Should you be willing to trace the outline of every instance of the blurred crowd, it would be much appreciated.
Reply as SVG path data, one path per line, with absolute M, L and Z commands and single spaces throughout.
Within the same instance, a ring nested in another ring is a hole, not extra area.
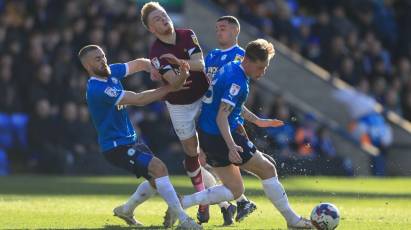
M 0 168 L 3 174 L 10 172 L 76 173 L 85 172 L 95 172 L 100 164 L 95 130 L 91 123 L 85 99 L 85 89 L 88 77 L 77 59 L 77 52 L 83 46 L 91 43 L 100 45 L 105 50 L 109 62 L 124 62 L 140 57 L 146 56 L 150 37 L 140 23 L 138 9 L 135 1 L 96 1 L 92 0 L 80 1 L 38 0 L 32 1 L 15 0 L 11 1 L 0 1 L 0 163 Z M 148 107 L 140 108 L 129 108 L 137 130 L 143 133 L 143 137 L 156 152 L 179 150 L 162 103 L 154 103 Z M 156 86 L 147 76 L 141 74 L 127 79 L 125 83 L 127 89 L 139 91 Z
M 381 0 L 313 0 L 308 1 L 290 0 L 214 0 L 219 4 L 225 7 L 231 15 L 235 15 L 247 21 L 258 28 L 265 34 L 270 35 L 300 54 L 323 67 L 337 77 L 354 86 L 362 85 L 365 93 L 373 97 L 388 109 L 398 113 L 406 119 L 411 121 L 411 26 L 411 1 Z
M 0 113 L 0 174 L 19 172 L 60 173 L 99 173 L 106 165 L 99 154 L 95 129 L 92 126 L 85 101 L 85 89 L 88 77 L 77 59 L 77 52 L 83 46 L 91 43 L 99 45 L 105 50 L 109 63 L 130 61 L 135 58 L 147 56 L 148 46 L 153 39 L 141 25 L 136 1 L 102 0 L 69 1 L 51 0 L 18 0 L 8 1 L 0 0 Z M 267 106 L 259 115 L 269 117 L 276 117 L 285 121 L 286 125 L 282 127 L 260 130 L 248 127 L 250 133 L 256 135 L 255 142 L 260 146 L 270 150 L 286 173 L 301 174 L 314 174 L 327 173 L 342 175 L 352 175 L 352 170 L 349 161 L 339 156 L 327 130 L 317 124 L 315 116 L 308 114 L 302 114 L 292 110 L 279 95 L 272 105 Z M 271 33 L 296 50 L 300 49 L 309 58 L 319 63 L 325 60 L 335 60 L 329 57 L 324 58 L 321 49 L 320 37 L 314 38 L 313 26 L 319 23 L 314 16 L 303 16 L 298 7 L 293 11 L 290 4 L 294 1 L 255 1 L 255 7 L 246 8 L 251 1 L 244 1 L 234 5 L 225 1 L 227 8 L 233 15 L 250 16 L 251 22 L 262 28 L 267 33 Z M 157 102 L 145 107 L 129 107 L 128 111 L 135 127 L 141 137 L 167 165 L 171 172 L 181 171 L 182 149 L 173 130 L 163 102 Z M 158 86 L 156 82 L 152 82 L 147 74 L 141 73 L 127 78 L 124 83 L 127 90 L 140 91 Z M 370 33 L 368 42 L 380 43 L 380 52 L 384 58 L 384 68 L 388 65 L 391 74 L 398 74 L 398 70 L 394 68 L 385 44 L 378 39 L 375 33 Z M 324 32 L 324 36 L 331 40 L 338 40 L 341 46 L 335 58 L 339 58 L 343 50 L 344 58 L 356 58 L 349 50 L 342 34 L 338 39 Z M 256 90 L 249 105 L 253 111 L 260 111 L 263 106 Z M 395 87 L 393 75 L 384 75 L 383 87 Z M 367 60 L 372 71 L 376 60 L 371 55 Z M 276 9 L 278 3 L 284 3 L 283 7 L 289 11 L 268 10 Z M 332 23 L 330 11 L 322 11 L 328 18 L 326 23 Z M 299 27 L 291 22 L 299 18 L 300 22 Z M 358 28 L 354 34 L 360 36 Z M 305 23 L 311 20 L 311 24 Z

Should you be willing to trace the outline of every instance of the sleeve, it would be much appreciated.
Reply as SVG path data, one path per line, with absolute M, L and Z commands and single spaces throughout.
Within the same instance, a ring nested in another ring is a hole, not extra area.
M 121 100 L 124 96 L 125 93 L 124 90 L 117 89 L 109 86 L 105 86 L 97 88 L 99 89 L 95 92 L 96 97 L 99 101 L 103 101 L 103 102 L 114 106 L 118 105 Z
M 129 74 L 129 69 L 128 64 L 124 63 L 118 63 L 114 64 L 110 64 L 109 67 L 111 71 L 111 75 L 109 76 L 117 78 L 119 80 L 123 79 L 123 78 Z
M 221 101 L 231 105 L 234 107 L 236 106 L 239 100 L 242 96 L 243 92 L 244 92 L 245 88 L 241 82 L 237 81 L 230 81 L 232 82 L 227 82 L 224 87 L 224 92 L 222 96 Z
M 189 30 L 189 35 L 190 37 L 187 42 L 187 52 L 189 56 L 193 56 L 192 55 L 197 53 L 202 52 L 201 48 L 198 41 L 196 34 L 191 30 Z

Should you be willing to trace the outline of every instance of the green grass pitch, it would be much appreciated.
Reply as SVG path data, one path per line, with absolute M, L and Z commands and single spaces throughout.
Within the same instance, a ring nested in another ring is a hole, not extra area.
M 104 177 L 69 177 L 29 176 L 12 176 L 10 177 L 0 177 L 0 229 L 131 229 L 120 220 L 112 216 L 112 208 L 124 202 L 135 189 L 140 180 L 136 180 L 132 176 Z M 330 202 L 335 204 L 341 212 L 341 220 L 338 229 L 356 230 L 365 229 L 390 229 L 394 230 L 403 229 L 411 229 L 411 178 L 345 178 L 323 177 L 290 177 L 281 179 L 287 191 L 292 207 L 302 215 L 308 216 L 315 205 L 321 202 Z M 252 177 L 245 177 L 246 195 L 256 203 L 258 207 L 254 213 L 242 222 L 226 228 L 221 227 L 222 217 L 217 206 L 211 207 L 211 218 L 209 223 L 204 225 L 205 229 L 285 229 L 286 223 L 270 202 L 265 197 L 259 181 Z M 167 205 L 157 196 L 137 208 L 135 216 L 147 226 L 142 229 L 161 229 L 162 218 Z M 187 194 L 193 191 L 187 177 L 183 176 L 173 176 L 172 181 L 180 194 Z M 196 208 L 187 209 L 191 216 L 195 218 Z

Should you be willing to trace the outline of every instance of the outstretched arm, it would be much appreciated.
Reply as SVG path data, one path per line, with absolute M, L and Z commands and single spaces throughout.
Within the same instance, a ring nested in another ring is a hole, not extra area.
M 260 118 L 249 110 L 248 108 L 243 105 L 241 114 L 244 118 L 246 120 L 262 128 L 269 127 L 276 127 L 284 125 L 283 121 L 275 119 L 262 119 Z
M 128 68 L 128 74 L 133 74 L 137 72 L 143 71 L 150 72 L 151 68 L 151 64 L 149 59 L 143 58 L 140 58 L 127 62 Z
M 143 106 L 145 105 L 161 99 L 169 93 L 171 92 L 180 90 L 188 77 L 189 76 L 188 65 L 187 63 L 182 63 L 180 67 L 180 74 L 176 76 L 176 80 L 171 84 L 155 89 L 143 91 L 144 92 L 137 93 L 130 91 L 124 91 L 124 95 L 118 104 L 121 105 L 132 105 Z

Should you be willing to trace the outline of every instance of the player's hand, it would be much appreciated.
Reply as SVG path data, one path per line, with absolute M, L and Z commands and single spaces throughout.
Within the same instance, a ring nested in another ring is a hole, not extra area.
M 177 91 L 183 89 L 187 89 L 190 87 L 186 86 L 187 82 L 187 78 L 190 76 L 189 69 L 189 64 L 185 61 L 180 62 L 179 71 L 180 72 L 177 76 L 179 79 L 175 81 L 171 84 L 172 90 L 173 91 Z
M 239 164 L 243 161 L 239 153 L 239 152 L 243 152 L 243 151 L 242 147 L 235 144 L 234 145 L 229 147 L 229 160 L 233 163 Z
M 153 81 L 160 81 L 162 77 L 158 70 L 155 67 L 151 66 L 150 71 L 150 79 Z
M 168 54 L 164 54 L 160 56 L 160 59 L 164 59 L 163 58 L 167 59 L 168 62 L 172 64 L 181 66 L 182 62 L 184 62 L 183 60 L 179 59 L 174 55 L 170 53 L 166 53 Z
M 284 124 L 284 122 L 280 120 L 274 119 L 260 119 L 256 121 L 255 124 L 256 125 L 259 127 L 263 128 L 272 127 L 276 127 L 283 126 Z

